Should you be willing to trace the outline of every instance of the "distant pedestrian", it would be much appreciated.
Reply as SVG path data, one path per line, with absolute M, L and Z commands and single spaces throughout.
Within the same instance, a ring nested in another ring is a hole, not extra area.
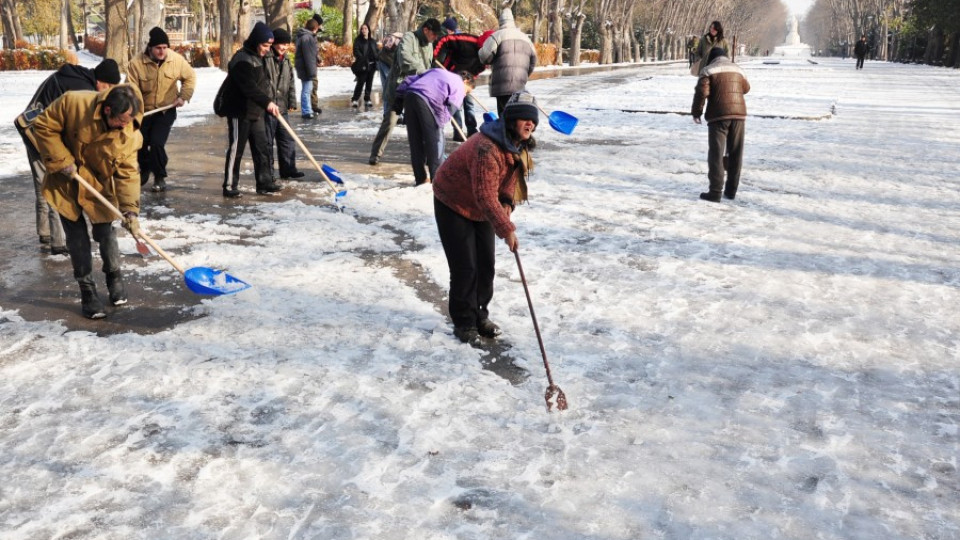
M 68 92 L 48 106 L 31 127 L 47 171 L 43 182 L 43 193 L 46 199 L 60 214 L 75 278 L 81 291 L 81 312 L 86 318 L 97 319 L 107 316 L 92 275 L 93 266 L 88 220 L 94 242 L 98 243 L 110 301 L 115 306 L 127 303 L 121 269 L 121 259 L 116 236 L 112 223 L 117 217 L 72 177 L 77 173 L 122 212 L 124 226 L 135 236 L 139 234 L 138 216 L 140 208 L 140 175 L 137 162 L 137 151 L 143 143 L 139 128 L 143 105 L 138 89 L 130 85 L 121 85 L 98 93 L 82 91 Z
M 491 72 L 489 86 L 489 95 L 497 99 L 497 111 L 501 114 L 507 101 L 514 93 L 524 90 L 530 74 L 532 74 L 537 64 L 537 56 L 532 43 L 525 33 L 517 28 L 510 8 L 504 8 L 499 18 L 499 28 L 484 43 L 479 52 L 480 61 L 491 66 Z
M 489 304 L 492 299 L 495 270 L 495 237 L 502 238 L 510 251 L 516 251 L 518 244 L 515 226 L 510 217 L 517 205 L 527 200 L 527 178 L 534 165 L 529 153 L 536 147 L 533 135 L 539 120 L 538 108 L 532 94 L 520 92 L 510 98 L 498 120 L 481 124 L 479 135 L 470 138 L 449 156 L 437 172 L 433 185 L 435 217 L 450 274 L 449 312 L 454 325 L 454 335 L 463 342 L 476 346 L 480 344 L 480 337 L 496 338 L 502 331 L 489 317 Z
M 865 58 L 869 50 L 869 45 L 868 45 L 866 36 L 862 35 L 859 41 L 855 45 L 854 51 L 856 58 L 856 69 L 858 70 L 863 68 Z
M 24 142 L 34 183 L 36 202 L 36 230 L 41 245 L 50 245 L 51 253 L 56 255 L 68 253 L 64 232 L 59 215 L 44 199 L 42 187 L 46 169 L 32 134 L 29 128 L 43 110 L 67 91 L 80 90 L 88 90 L 103 91 L 111 88 L 121 80 L 118 64 L 113 59 L 105 59 L 93 69 L 71 64 L 65 64 L 41 83 L 24 112 L 16 118 L 15 125 Z
M 705 117 L 708 123 L 709 133 L 708 169 L 709 191 L 700 194 L 701 199 L 718 203 L 722 196 L 731 200 L 735 198 L 738 188 L 741 170 L 746 117 L 747 113 L 744 97 L 750 90 L 750 85 L 742 69 L 730 60 L 722 48 L 716 47 L 710 51 L 705 67 L 701 71 L 696 88 L 691 111 L 694 120 L 698 125 L 706 102 Z M 724 149 L 728 154 L 726 166 L 726 183 L 724 183 Z
M 320 14 L 315 12 L 311 18 L 318 23 L 317 33 L 315 37 L 318 43 L 317 48 L 316 65 L 318 68 L 322 66 L 322 50 L 320 46 L 323 40 L 324 24 L 324 20 Z M 313 76 L 310 96 L 311 108 L 316 115 L 323 113 L 319 103 L 318 88 L 318 79 L 319 69 Z
M 396 125 L 399 117 L 393 106 L 396 88 L 406 77 L 423 73 L 432 67 L 433 57 L 433 43 L 441 36 L 441 25 L 437 19 L 429 18 L 417 30 L 405 33 L 397 47 L 386 86 L 383 91 L 385 100 L 392 105 L 385 113 L 379 129 L 372 146 L 369 161 L 369 165 L 375 165 L 379 163 L 393 129 Z
M 472 34 L 460 33 L 455 31 L 440 38 L 436 43 L 434 50 L 435 60 L 448 70 L 454 72 L 467 71 L 475 77 L 485 70 L 486 66 L 479 58 L 479 51 L 481 47 L 481 38 Z M 452 121 L 460 127 L 468 137 L 477 132 L 477 123 L 475 113 L 475 104 L 473 99 L 469 98 L 464 100 L 462 109 L 454 113 Z M 459 132 L 455 131 L 453 140 L 463 142 Z M 449 18 L 444 23 L 456 29 L 456 25 L 448 22 L 453 18 Z M 465 120 L 460 120 L 461 111 Z
M 263 114 L 280 115 L 280 109 L 270 98 L 270 81 L 264 59 L 271 49 L 274 39 L 272 31 L 262 22 L 257 22 L 244 42 L 242 48 L 235 53 L 228 64 L 228 75 L 217 98 L 223 103 L 214 107 L 228 120 L 228 141 L 224 171 L 223 196 L 229 198 L 241 197 L 238 185 L 244 147 L 249 143 L 253 160 L 257 194 L 269 195 L 282 190 L 276 182 L 270 165 L 269 146 Z
M 376 39 L 371 36 L 368 24 L 362 24 L 353 45 L 354 62 L 351 68 L 357 80 L 351 100 L 351 106 L 359 109 L 359 101 L 362 91 L 365 109 L 372 107 L 371 96 L 373 78 L 377 70 L 378 49 Z
M 276 104 L 284 120 L 288 120 L 288 111 L 296 109 L 297 99 L 294 69 L 287 55 L 291 42 L 291 36 L 286 29 L 279 27 L 273 30 L 274 42 L 264 61 L 269 81 L 269 98 Z M 291 134 L 279 124 L 278 117 L 266 112 L 264 117 L 268 147 L 269 166 L 272 175 L 274 160 L 274 141 L 276 145 L 276 151 L 280 179 L 295 179 L 302 178 L 306 175 L 296 169 L 296 144 Z
M 720 21 L 714 20 L 710 25 L 706 33 L 700 38 L 697 47 L 697 58 L 695 64 L 691 66 L 691 74 L 699 77 L 699 72 L 708 64 L 707 59 L 713 48 L 719 47 L 723 50 L 725 55 L 729 55 L 729 46 L 724 34 L 724 30 Z
M 158 26 L 149 31 L 149 40 L 144 53 L 130 61 L 127 77 L 128 83 L 137 85 L 143 97 L 145 112 L 173 105 L 172 109 L 145 116 L 141 128 L 143 144 L 138 156 L 142 183 L 146 184 L 153 175 L 153 192 L 163 192 L 166 188 L 168 155 L 164 149 L 177 114 L 176 109 L 183 106 L 192 98 L 196 85 L 196 76 L 193 69 L 183 56 L 169 49 L 170 43 L 167 34 Z
M 303 119 L 313 119 L 318 116 L 314 111 L 311 96 L 314 81 L 317 77 L 318 68 L 316 59 L 318 55 L 318 44 L 316 36 L 319 26 L 316 20 L 309 19 L 296 35 L 295 65 L 297 76 L 301 83 L 300 106 L 301 114 Z
M 409 77 L 397 87 L 397 98 L 402 98 L 410 150 L 411 163 L 416 186 L 432 181 L 443 158 L 444 146 L 443 128 L 451 120 L 452 112 L 461 109 L 467 93 L 473 89 L 473 75 L 465 70 L 455 74 L 442 68 L 433 68 L 419 75 Z

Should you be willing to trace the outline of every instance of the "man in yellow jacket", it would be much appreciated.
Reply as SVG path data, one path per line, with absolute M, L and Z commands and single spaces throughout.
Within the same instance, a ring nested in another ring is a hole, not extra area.
M 184 57 L 169 48 L 169 37 L 160 27 L 153 27 L 149 33 L 149 41 L 143 54 L 131 60 L 128 69 L 127 82 L 138 87 L 143 97 L 145 113 L 171 105 L 175 107 L 145 117 L 141 129 L 143 137 L 143 146 L 138 155 L 142 183 L 147 184 L 151 173 L 154 178 L 153 192 L 163 192 L 166 187 L 168 157 L 165 150 L 165 145 L 177 116 L 176 109 L 182 106 L 192 98 L 196 84 L 195 72 Z
M 140 180 L 137 164 L 137 153 L 143 142 L 138 128 L 142 119 L 143 102 L 138 90 L 131 85 L 124 84 L 102 92 L 86 91 L 68 92 L 49 105 L 31 126 L 46 170 L 43 186 L 43 194 L 48 203 L 60 214 L 75 277 L 80 285 L 83 315 L 92 319 L 105 317 L 104 305 L 98 297 L 92 274 L 91 244 L 84 213 L 91 224 L 93 239 L 98 242 L 110 300 L 113 305 L 125 304 L 127 300 L 123 285 L 117 239 L 112 225 L 115 215 L 73 178 L 74 173 L 79 174 L 104 197 L 118 207 L 124 216 L 123 225 L 135 236 L 139 231 L 137 216 L 139 212 Z

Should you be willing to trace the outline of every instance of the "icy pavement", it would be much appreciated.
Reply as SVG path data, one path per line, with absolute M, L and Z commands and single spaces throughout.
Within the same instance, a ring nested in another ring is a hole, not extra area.
M 62 321 L 25 321 L 18 313 L 0 306 L 0 534 L 12 538 L 326 538 L 485 539 L 788 538 L 960 538 L 960 374 L 960 257 L 959 72 L 928 67 L 870 63 L 858 73 L 851 62 L 827 59 L 818 64 L 745 64 L 752 86 L 747 125 L 745 168 L 738 201 L 714 205 L 696 199 L 706 186 L 706 128 L 678 114 L 625 113 L 621 110 L 686 111 L 695 82 L 680 65 L 537 81 L 529 85 L 547 110 L 567 110 L 581 119 L 575 134 L 566 138 L 541 123 L 530 202 L 515 213 L 524 265 L 555 379 L 570 400 L 569 412 L 545 413 L 543 368 L 516 267 L 501 243 L 492 317 L 502 326 L 515 361 L 531 375 L 517 386 L 481 367 L 481 352 L 456 342 L 439 305 L 387 265 L 370 263 L 378 255 L 405 261 L 429 287 L 443 288 L 449 278 L 433 221 L 430 187 L 412 188 L 412 176 L 343 163 L 350 192 L 346 214 L 331 209 L 322 185 L 304 184 L 283 200 L 247 199 L 236 212 L 156 213 L 145 225 L 187 266 L 220 266 L 254 286 L 241 294 L 208 299 L 191 309 L 192 318 L 157 334 L 70 332 Z M 362 113 L 342 125 L 310 127 L 313 140 L 343 136 L 365 142 L 376 128 L 376 113 Z M 132 265 L 131 280 L 170 274 L 166 262 L 154 260 Z M 214 166 L 194 182 L 215 191 L 220 180 Z M 341 74 L 330 76 L 332 88 L 346 94 L 352 82 Z M 826 115 L 820 122 L 788 118 Z M 177 162 L 184 170 L 206 161 Z M 390 145 L 403 146 L 402 130 Z

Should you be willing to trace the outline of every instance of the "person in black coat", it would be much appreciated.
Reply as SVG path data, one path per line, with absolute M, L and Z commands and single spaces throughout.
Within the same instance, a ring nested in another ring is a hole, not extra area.
M 478 53 L 481 46 L 481 40 L 479 36 L 466 33 L 458 33 L 456 19 L 448 18 L 443 24 L 449 33 L 437 41 L 434 50 L 435 60 L 448 70 L 454 72 L 467 71 L 475 77 L 486 69 L 486 65 L 480 61 Z M 474 99 L 468 96 L 464 101 L 462 109 L 453 114 L 453 120 L 468 137 L 478 132 Z M 454 130 L 454 141 L 463 142 L 460 132 Z M 464 118 L 462 122 L 460 117 L 462 111 Z
M 371 36 L 369 26 L 363 23 L 353 45 L 354 63 L 352 68 L 357 80 L 351 101 L 351 105 L 355 108 L 359 108 L 359 100 L 362 90 L 364 97 L 364 104 L 366 108 L 371 107 L 371 94 L 373 78 L 377 70 L 376 65 L 378 57 L 378 50 L 376 40 Z
M 118 65 L 113 59 L 105 59 L 93 69 L 71 64 L 65 64 L 43 82 L 33 96 L 23 114 L 24 122 L 14 122 L 24 142 L 34 182 L 36 201 L 36 229 L 41 245 L 51 245 L 51 254 L 67 254 L 67 249 L 65 236 L 58 213 L 49 206 L 42 194 L 42 183 L 46 172 L 41 156 L 24 124 L 30 122 L 51 103 L 68 91 L 85 90 L 102 91 L 120 83 L 121 78 Z
M 249 142 L 253 159 L 257 194 L 272 194 L 280 190 L 273 177 L 268 154 L 269 148 L 264 120 L 265 112 L 275 116 L 280 113 L 279 107 L 270 98 L 270 84 L 264 60 L 274 41 L 273 32 L 262 22 L 257 22 L 240 50 L 235 53 L 228 65 L 228 74 L 221 92 L 216 98 L 222 102 L 215 105 L 215 111 L 228 118 L 228 143 L 224 173 L 223 192 L 224 197 L 232 198 L 240 196 L 238 185 L 241 162 L 245 145 Z
M 860 39 L 856 44 L 854 50 L 855 55 L 857 59 L 856 64 L 856 69 L 862 69 L 864 64 L 864 60 L 867 53 L 869 49 L 866 36 L 862 35 Z
M 284 120 L 288 120 L 288 111 L 296 110 L 297 98 L 294 69 L 286 53 L 292 41 L 288 31 L 281 26 L 273 30 L 274 42 L 265 60 L 266 69 L 270 82 L 270 97 L 277 105 Z M 265 119 L 269 149 L 270 170 L 273 171 L 274 140 L 276 144 L 276 152 L 279 165 L 279 174 L 282 179 L 301 179 L 306 175 L 296 169 L 296 144 L 291 134 L 284 128 L 279 125 L 278 117 L 267 113 Z

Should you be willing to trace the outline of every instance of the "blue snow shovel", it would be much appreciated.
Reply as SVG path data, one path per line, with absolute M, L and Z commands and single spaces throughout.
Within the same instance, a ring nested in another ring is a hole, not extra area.
M 574 116 L 562 111 L 555 111 L 549 114 L 541 108 L 539 104 L 535 104 L 540 111 L 542 113 L 548 117 L 550 127 L 557 131 L 566 135 L 571 135 L 580 120 Z
M 344 184 L 337 171 L 332 167 L 325 164 L 322 166 L 317 162 L 300 138 L 296 134 L 288 123 L 280 114 L 276 116 L 278 121 L 298 144 L 310 161 L 335 193 L 335 204 L 339 210 L 343 211 L 343 205 L 342 200 L 347 194 L 347 189 L 341 189 Z
M 148 243 L 154 250 L 184 276 L 185 283 L 190 290 L 196 294 L 211 295 L 219 295 L 232 294 L 250 288 L 249 284 L 223 271 L 216 270 L 206 267 L 193 267 L 186 270 L 164 251 L 146 234 L 141 231 L 137 235 Z M 113 212 L 115 216 L 121 220 L 125 219 L 122 212 L 96 190 L 83 178 L 74 171 L 73 178 L 102 203 Z
M 496 121 L 498 118 L 497 112 L 493 112 L 486 108 L 480 100 L 471 93 L 467 95 L 478 105 L 484 110 L 484 114 L 482 116 L 484 123 L 489 122 Z

